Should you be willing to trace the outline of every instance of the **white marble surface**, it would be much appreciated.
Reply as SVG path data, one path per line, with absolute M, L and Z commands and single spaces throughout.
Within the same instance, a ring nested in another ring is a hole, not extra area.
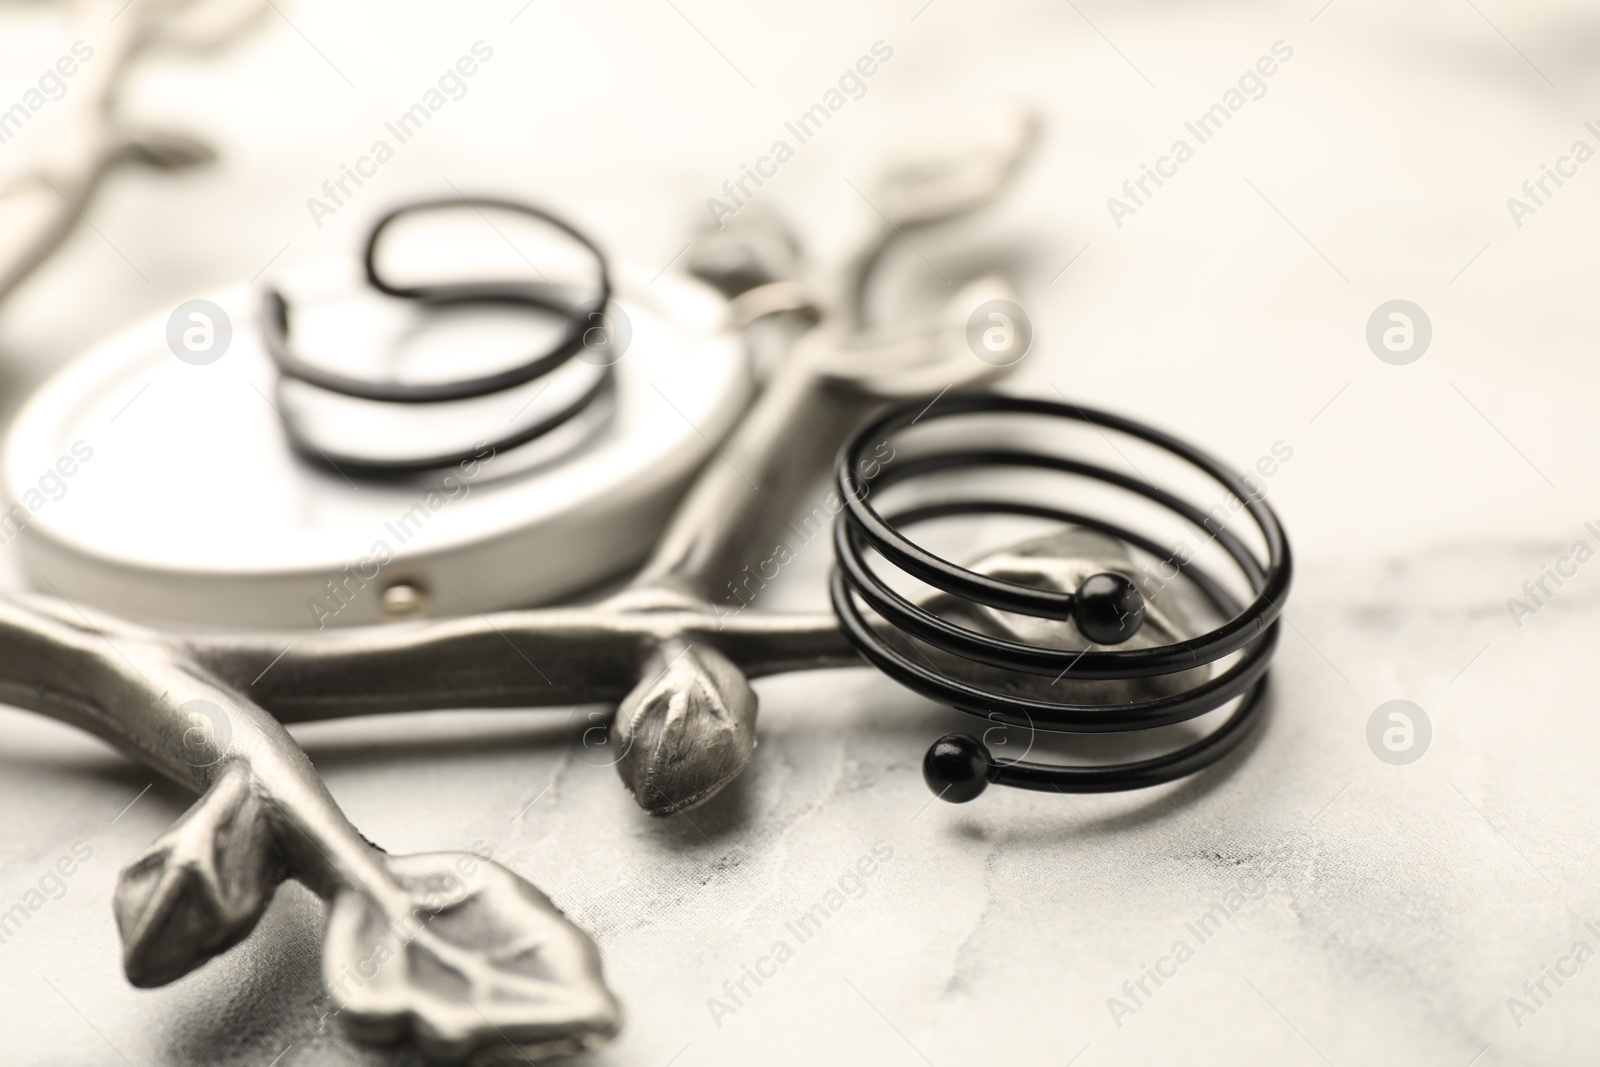
M 1269 485 L 1298 549 L 1299 572 L 1266 725 L 1241 757 L 1189 783 L 1134 795 L 1071 800 L 996 789 L 968 808 L 930 805 L 916 767 L 928 739 L 959 721 L 862 670 L 762 682 L 761 747 L 743 780 L 692 818 L 649 822 L 577 742 L 583 712 L 449 713 L 296 731 L 357 826 L 395 852 L 485 844 L 595 932 L 629 1016 L 623 1037 L 590 1061 L 656 1067 L 766 1062 L 985 1063 L 1575 1064 L 1593 1062 L 1600 964 L 1586 963 L 1534 1013 L 1515 1019 L 1506 1002 L 1600 926 L 1591 659 L 1600 569 L 1585 566 L 1519 629 L 1505 603 L 1596 521 L 1595 233 L 1600 231 L 1600 163 L 1586 165 L 1518 228 L 1505 201 L 1583 137 L 1600 81 L 1600 17 L 1576 0 L 1246 3 L 991 3 L 748 5 L 719 0 L 570 5 L 287 4 L 225 60 L 154 67 L 130 95 L 134 114 L 207 132 L 225 152 L 217 168 L 177 178 L 128 173 L 111 181 L 62 256 L 0 314 L 5 403 L 12 406 L 47 369 L 119 323 L 266 266 L 348 254 L 370 216 L 397 198 L 466 183 L 559 204 L 619 254 L 658 267 L 673 259 L 703 202 L 880 38 L 895 57 L 762 193 L 828 252 L 844 248 L 871 216 L 855 192 L 886 144 L 921 117 L 958 105 L 1026 99 L 1046 118 L 1047 142 L 1007 208 L 924 252 L 937 264 L 1003 259 L 1017 270 L 1040 337 L 1018 383 L 1141 414 L 1245 466 L 1282 439 L 1295 453 Z M 248 943 L 171 988 L 136 992 L 122 980 L 109 901 L 117 872 L 189 803 L 104 747 L 24 713 L 0 712 L 0 908 L 20 899 L 79 840 L 94 854 L 0 951 L 4 1063 L 317 1064 L 408 1062 L 345 1042 L 325 1019 L 316 962 L 322 910 L 306 892 L 286 889 Z M 317 229 L 303 202 L 477 39 L 495 60 L 350 206 Z M 1294 49 L 1267 87 L 1119 229 L 1104 203 L 1280 39 Z M 864 889 L 734 1014 L 715 1020 L 707 1005 L 876 843 L 893 850 Z M 12 101 L 62 46 L 51 6 L 0 8 L 0 104 Z M 1418 302 L 1434 322 L 1433 348 L 1409 367 L 1380 363 L 1362 336 L 1371 310 L 1397 296 Z M 1419 763 L 1390 767 L 1367 749 L 1367 717 L 1391 698 L 1425 707 L 1435 738 Z M 1182 938 L 1196 951 L 1133 1014 L 1116 1019 L 1107 1003 Z M 774 604 L 820 606 L 826 556 L 812 552 L 786 573 Z M 1239 888 L 1248 899 L 1204 945 L 1186 927 Z

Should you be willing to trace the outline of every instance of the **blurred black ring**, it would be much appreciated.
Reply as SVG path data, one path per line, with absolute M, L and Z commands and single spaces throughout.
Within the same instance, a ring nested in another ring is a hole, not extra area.
M 557 312 L 567 319 L 567 329 L 554 347 L 522 364 L 489 375 L 454 381 L 419 383 L 382 382 L 350 377 L 304 362 L 289 345 L 290 318 L 288 301 L 275 289 L 265 291 L 263 329 L 267 350 L 282 374 L 342 395 L 368 400 L 407 403 L 429 403 L 465 399 L 493 394 L 530 381 L 559 367 L 583 349 L 595 315 L 604 315 L 613 294 L 607 260 L 596 244 L 570 224 L 541 209 L 514 201 L 488 198 L 475 200 L 459 198 L 415 202 L 390 211 L 375 224 L 364 251 L 364 266 L 367 282 L 384 294 L 437 307 L 467 304 L 498 304 L 522 306 Z M 542 221 L 569 235 L 594 256 L 598 273 L 594 299 L 577 303 L 560 296 L 556 287 L 546 283 L 483 282 L 400 287 L 386 282 L 376 268 L 377 245 L 386 229 L 399 219 L 418 212 L 458 207 L 463 203 L 476 209 L 481 206 L 523 214 Z
M 378 220 L 368 237 L 363 258 L 365 278 L 373 288 L 389 296 L 436 308 L 469 305 L 508 305 L 555 312 L 567 321 L 557 344 L 518 365 L 488 375 L 452 381 L 409 383 L 354 378 L 304 361 L 292 350 L 290 304 L 278 290 L 269 287 L 264 294 L 262 324 L 264 347 L 280 371 L 280 383 L 294 379 L 316 388 L 360 400 L 412 404 L 443 403 L 500 393 L 553 372 L 591 345 L 591 331 L 607 328 L 605 316 L 613 297 L 608 261 L 597 245 L 572 225 L 542 209 L 515 201 L 492 198 L 448 198 L 410 203 L 390 211 Z M 384 279 L 376 264 L 380 238 L 393 223 L 411 214 L 463 206 L 510 211 L 540 220 L 572 238 L 595 258 L 597 277 L 593 298 L 574 301 L 550 283 L 486 282 L 399 286 Z M 566 404 L 506 436 L 460 451 L 422 457 L 387 459 L 342 453 L 315 443 L 285 414 L 292 445 L 304 458 L 340 471 L 375 477 L 388 477 L 449 466 L 481 454 L 485 448 L 508 449 L 542 436 L 581 413 L 613 384 L 611 365 L 605 363 L 587 388 Z

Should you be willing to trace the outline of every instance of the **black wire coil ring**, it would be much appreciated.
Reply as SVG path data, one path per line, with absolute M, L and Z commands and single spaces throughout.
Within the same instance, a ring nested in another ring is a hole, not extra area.
M 896 408 L 863 428 L 840 450 L 835 481 L 844 509 L 834 531 L 836 562 L 830 585 L 833 607 L 847 637 L 866 660 L 920 695 L 992 722 L 1059 733 L 1110 733 L 1148 730 L 1189 720 L 1238 700 L 1227 720 L 1203 738 L 1157 757 L 1112 765 L 1078 766 L 996 760 L 978 739 L 958 733 L 936 740 L 924 759 L 924 776 L 935 793 L 955 803 L 974 799 L 990 783 L 1043 791 L 1090 793 L 1145 788 L 1185 777 L 1219 760 L 1244 740 L 1259 715 L 1293 570 L 1289 545 L 1274 511 L 1243 480 L 1210 455 L 1164 432 L 1119 415 L 1052 401 L 984 394 Z M 1048 519 L 1110 535 L 1177 568 L 1226 623 L 1200 636 L 1158 647 L 1114 651 L 1096 647 L 1128 639 L 1140 626 L 1143 607 L 1136 585 L 1118 574 L 1093 575 L 1072 594 L 1046 590 L 986 576 L 952 564 L 910 541 L 896 528 L 948 516 L 998 514 Z M 1184 499 L 1139 478 L 1064 456 L 1002 448 L 937 451 L 863 474 L 868 449 L 913 425 L 957 416 L 994 413 L 1049 417 L 1088 425 L 1138 438 L 1196 467 L 1238 497 L 1262 536 L 1267 558 L 1261 561 L 1240 538 Z M 1011 500 L 965 499 L 928 504 L 883 517 L 867 500 L 869 493 L 921 476 L 979 467 L 1046 470 L 1084 477 L 1135 493 L 1211 533 L 1254 590 L 1254 598 L 1245 605 L 1193 560 L 1179 560 L 1148 537 L 1106 520 L 1045 504 Z M 973 663 L 1044 677 L 1101 680 L 1153 677 L 1185 671 L 1240 654 L 1228 667 L 1185 691 L 1123 704 L 1074 704 L 999 693 L 941 673 L 893 648 L 869 622 L 862 603 L 900 633 Z M 980 634 L 941 618 L 897 593 L 865 562 L 869 547 L 891 566 L 947 594 L 1003 611 L 1075 623 L 1092 644 L 1084 652 L 1026 644 Z
M 605 315 L 613 299 L 609 263 L 600 248 L 576 227 L 544 210 L 517 201 L 489 198 L 445 198 L 408 203 L 383 215 L 369 233 L 362 261 L 367 284 L 385 295 L 435 308 L 469 305 L 511 305 L 557 313 L 567 321 L 561 338 L 549 349 L 505 370 L 482 376 L 451 381 L 411 383 L 356 378 L 304 361 L 290 344 L 290 305 L 280 291 L 270 287 L 264 292 L 262 326 L 264 346 L 283 378 L 298 380 L 332 393 L 363 400 L 410 404 L 440 403 L 491 395 L 522 385 L 558 369 L 586 348 L 595 347 L 595 331 L 606 331 Z M 595 259 L 596 278 L 593 296 L 583 300 L 568 299 L 555 284 L 523 282 L 480 282 L 401 286 L 384 279 L 377 266 L 378 246 L 386 230 L 401 218 L 418 213 L 464 206 L 505 210 L 540 220 L 574 240 Z M 483 443 L 463 452 L 411 460 L 380 461 L 365 457 L 332 455 L 306 441 L 291 421 L 291 439 L 306 457 L 339 469 L 381 476 L 441 468 L 482 453 Z M 547 433 L 584 410 L 612 384 L 611 366 L 607 363 L 589 388 L 546 418 L 487 444 L 498 451 L 514 447 Z

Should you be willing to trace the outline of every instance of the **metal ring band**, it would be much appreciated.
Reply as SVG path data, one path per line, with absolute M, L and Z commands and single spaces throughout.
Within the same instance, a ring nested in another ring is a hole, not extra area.
M 384 382 L 351 377 L 305 361 L 295 353 L 290 342 L 291 320 L 289 303 L 279 291 L 270 288 L 264 293 L 262 324 L 264 347 L 285 379 L 295 379 L 322 390 L 362 400 L 412 404 L 440 403 L 490 395 L 519 386 L 556 370 L 585 348 L 589 331 L 610 305 L 612 290 L 608 262 L 598 245 L 572 225 L 542 209 L 511 200 L 447 198 L 409 203 L 380 217 L 369 235 L 362 260 L 367 281 L 376 290 L 394 298 L 414 301 L 429 307 L 472 305 L 510 305 L 554 312 L 568 320 L 562 337 L 554 346 L 520 364 L 488 375 L 453 381 L 418 383 Z M 594 298 L 574 302 L 550 284 L 493 282 L 400 286 L 384 279 L 377 266 L 377 250 L 383 234 L 394 222 L 412 214 L 464 205 L 475 208 L 486 207 L 522 214 L 543 222 L 572 238 L 595 258 L 597 276 Z M 392 477 L 448 466 L 479 453 L 483 444 L 459 453 L 390 461 L 333 453 L 311 441 L 286 417 L 291 445 L 307 460 L 345 472 L 376 478 Z M 612 386 L 612 369 L 607 365 L 590 388 L 549 416 L 489 444 L 497 450 L 508 449 L 540 437 L 575 417 Z
M 1147 787 L 1191 774 L 1219 759 L 1243 740 L 1258 715 L 1293 569 L 1287 540 L 1273 510 L 1216 459 L 1176 438 L 1129 419 L 1071 404 L 1000 396 L 975 396 L 896 408 L 863 429 L 841 450 L 835 479 L 845 509 L 835 528 L 836 567 L 830 584 L 834 609 L 847 636 L 867 660 L 919 694 L 990 721 L 1054 732 L 1099 733 L 1145 730 L 1182 722 L 1238 701 L 1230 717 L 1203 739 L 1158 757 L 1110 766 L 1074 767 L 992 759 L 977 741 L 987 781 L 1024 788 L 1070 792 L 1102 792 Z M 1176 567 L 1227 622 L 1194 639 L 1149 649 L 1073 651 L 1022 644 L 979 634 L 940 618 L 893 591 L 865 562 L 869 547 L 891 565 L 952 596 L 1007 611 L 1060 621 L 1071 617 L 1075 596 L 984 576 L 951 563 L 911 542 L 897 528 L 937 518 L 973 514 L 1013 514 L 1076 525 L 1115 537 Z M 1146 481 L 1070 458 L 1012 449 L 937 451 L 861 477 L 866 449 L 915 424 L 976 413 L 1040 416 L 1082 423 L 1139 438 L 1188 462 L 1238 496 L 1262 535 L 1268 558 L 1260 561 L 1240 539 L 1192 504 Z M 1048 505 L 989 499 L 957 500 L 919 507 L 885 517 L 866 501 L 871 490 L 946 471 L 977 466 L 1050 470 L 1096 480 L 1132 492 L 1209 531 L 1250 584 L 1255 596 L 1245 605 L 1196 563 L 1177 561 L 1150 538 L 1105 520 Z M 1237 661 L 1205 681 L 1180 693 L 1119 705 L 1071 704 L 998 693 L 937 672 L 895 650 L 867 620 L 862 604 L 904 636 L 933 646 L 973 663 L 1042 676 L 1105 680 L 1173 674 L 1239 654 Z

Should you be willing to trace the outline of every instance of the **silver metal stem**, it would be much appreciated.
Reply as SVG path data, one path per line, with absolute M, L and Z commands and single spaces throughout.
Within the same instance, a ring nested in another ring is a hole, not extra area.
M 251 695 L 281 722 L 292 723 L 379 713 L 459 707 L 543 707 L 619 701 L 629 693 L 658 646 L 674 638 L 719 651 L 752 679 L 796 670 L 850 665 L 860 661 L 831 614 L 734 613 L 725 609 L 632 611 L 580 608 L 505 612 L 484 616 L 332 631 L 311 635 L 298 631 L 190 635 L 184 640 L 195 660 L 227 684 Z
M 800 495 L 824 471 L 840 443 L 874 402 L 829 386 L 822 348 L 801 345 L 774 377 L 756 403 L 685 496 L 652 555 L 634 582 L 635 587 L 663 587 L 706 602 L 722 600 L 724 584 L 765 554 L 750 557 L 753 550 L 770 548 L 768 534 L 788 519 Z
M 806 336 L 685 499 L 649 563 L 628 590 L 594 606 L 315 633 L 167 634 L 41 596 L 0 597 L 0 698 L 94 732 L 158 772 L 202 794 L 198 803 L 120 876 L 116 908 L 129 980 L 146 987 L 176 980 L 248 936 L 282 879 L 296 877 L 331 902 L 323 963 L 342 1023 L 357 1037 L 380 1042 L 412 1037 L 436 1059 L 463 1060 L 488 1043 L 511 1041 L 532 1057 L 574 1052 L 614 1036 L 621 1022 L 592 941 L 533 886 L 483 857 L 452 853 L 392 857 L 366 842 L 345 817 L 281 722 L 419 708 L 621 701 L 613 728 L 623 780 L 645 810 L 662 816 L 702 802 L 738 774 L 753 752 L 756 699 L 747 679 L 771 673 L 856 662 L 832 615 L 772 615 L 711 602 L 763 525 L 780 520 L 831 455 L 865 404 L 986 382 L 994 370 L 960 349 L 959 326 L 969 291 L 955 295 L 944 327 L 885 339 L 864 330 L 861 294 L 888 238 L 880 233 L 859 260 L 844 315 Z M 133 139 L 118 142 L 107 114 L 118 77 L 135 54 L 161 36 L 162 21 L 193 10 L 211 11 L 212 22 L 187 23 L 178 37 L 215 44 L 244 23 L 216 16 L 262 5 L 192 6 L 189 0 L 143 0 L 106 49 L 105 81 L 56 169 L 59 206 L 13 183 L 0 210 L 17 212 L 22 239 L 0 251 L 0 299 L 66 235 L 62 219 Z M 1023 137 L 991 156 L 961 152 L 949 166 L 913 166 L 899 174 L 888 228 L 928 225 L 984 204 L 1004 187 L 1029 139 Z M 428 925 L 447 910 L 451 923 Z
M 119 96 L 144 53 L 158 47 L 177 47 L 193 52 L 211 52 L 232 42 L 271 5 L 262 0 L 94 0 L 74 4 L 79 13 L 74 22 L 92 56 L 82 61 L 67 94 L 48 119 L 53 125 L 42 133 L 32 157 L 0 179 L 0 232 L 7 236 L 0 248 L 0 302 L 4 300 L 68 238 L 105 173 L 122 162 L 139 162 L 169 170 L 210 161 L 213 153 L 205 143 L 178 133 L 131 129 L 115 115 Z

